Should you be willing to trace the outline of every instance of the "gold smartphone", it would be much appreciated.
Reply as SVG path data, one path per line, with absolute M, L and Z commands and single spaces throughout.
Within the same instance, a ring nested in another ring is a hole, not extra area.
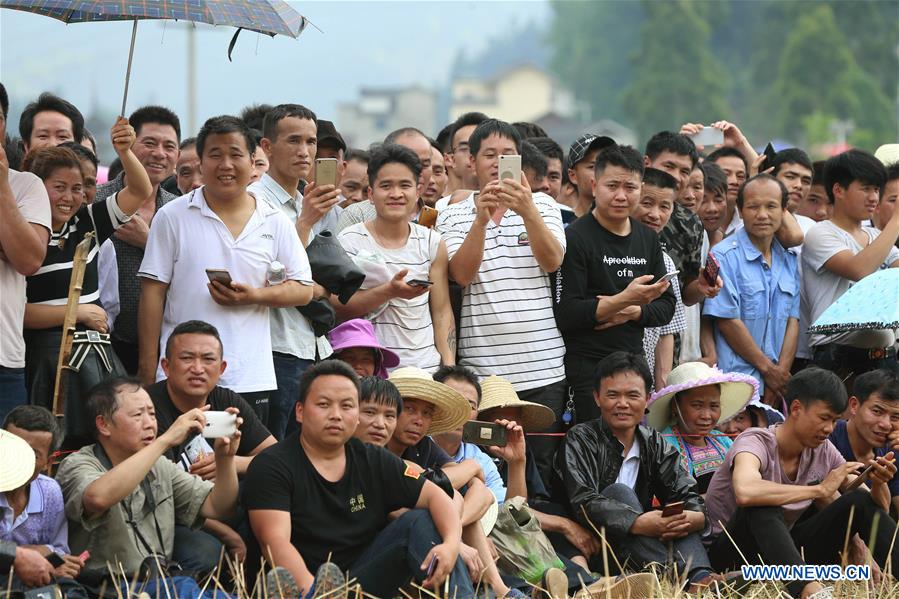
M 437 209 L 424 205 L 421 209 L 418 220 L 418 224 L 426 228 L 433 228 L 436 222 L 439 212 Z
M 314 181 L 317 186 L 326 185 L 337 185 L 337 159 L 333 158 L 323 158 L 315 160 L 315 172 Z

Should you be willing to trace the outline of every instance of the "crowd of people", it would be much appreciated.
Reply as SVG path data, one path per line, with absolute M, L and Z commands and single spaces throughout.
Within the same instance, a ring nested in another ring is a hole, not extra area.
M 643 151 L 587 132 L 565 150 L 538 126 L 467 112 L 436 133 L 403 127 L 369 148 L 349 148 L 335 126 L 301 104 L 258 105 L 207 120 L 199 131 L 182 132 L 178 115 L 163 106 L 143 106 L 112 124 L 109 137 L 117 158 L 105 174 L 79 108 L 47 92 L 23 108 L 17 138 L 7 126 L 8 95 L 0 84 L 0 507 L 0 590 L 53 586 L 69 597 L 99 596 L 117 587 L 192 597 L 232 594 L 261 579 L 272 596 L 322 598 L 352 583 L 376 597 L 395 597 L 412 583 L 457 597 L 653 597 L 661 576 L 691 594 L 724 584 L 743 589 L 742 564 L 870 564 L 876 579 L 899 572 L 899 552 L 892 551 L 899 505 L 899 368 L 896 329 L 885 328 L 809 334 L 809 327 L 855 283 L 882 269 L 899 267 L 899 143 L 872 153 L 854 148 L 816 163 L 800 147 L 759 154 L 733 122 L 691 123 L 652 135 Z M 793 598 L 836 597 L 826 580 L 790 580 L 785 589 Z M 711 128 L 722 142 L 706 148 L 693 140 Z

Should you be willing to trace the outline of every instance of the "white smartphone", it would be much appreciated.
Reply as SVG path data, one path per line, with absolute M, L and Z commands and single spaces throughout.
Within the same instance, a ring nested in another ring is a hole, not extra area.
M 221 411 L 210 411 L 205 412 L 206 426 L 202 434 L 203 437 L 208 438 L 231 437 L 237 430 L 237 415 L 229 412 Z
M 499 155 L 499 180 L 511 179 L 517 182 L 521 181 L 521 155 Z
M 702 130 L 691 136 L 694 143 L 698 146 L 708 146 L 723 145 L 724 141 L 724 132 L 720 129 L 712 127 L 703 127 Z
M 680 270 L 669 273 L 667 273 L 661 277 L 660 278 L 656 283 L 663 281 L 667 281 L 669 282 L 673 280 L 679 273 L 679 271 Z

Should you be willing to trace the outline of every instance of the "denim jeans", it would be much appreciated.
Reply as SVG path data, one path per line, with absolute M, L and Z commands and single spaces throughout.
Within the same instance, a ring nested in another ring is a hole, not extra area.
M 220 540 L 204 530 L 195 530 L 183 525 L 175 525 L 172 560 L 176 562 L 186 571 L 194 573 L 206 574 L 214 570 L 218 565 L 223 545 Z
M 277 384 L 277 390 L 272 394 L 269 407 L 269 431 L 280 441 L 287 433 L 297 429 L 295 418 L 295 405 L 299 397 L 299 381 L 304 371 L 314 364 L 314 360 L 302 359 L 286 353 L 273 352 L 273 360 Z
M 4 420 L 9 412 L 17 406 L 27 404 L 28 400 L 25 385 L 25 368 L 9 368 L 0 366 L 0 423 Z
M 568 384 L 564 379 L 545 386 L 518 392 L 519 399 L 540 404 L 549 407 L 555 415 L 555 420 L 550 427 L 540 432 L 549 433 L 558 433 L 563 430 L 561 417 L 565 409 L 567 394 Z M 556 452 L 561 443 L 562 438 L 555 436 L 534 436 L 529 438 L 527 442 L 534 455 L 537 467 L 547 489 L 552 488 L 553 466 Z
M 379 597 L 393 597 L 399 594 L 398 589 L 413 579 L 420 585 L 428 575 L 421 566 L 432 547 L 443 542 L 428 511 L 416 508 L 406 513 L 385 528 L 349 569 L 350 576 L 356 578 L 367 594 Z M 461 559 L 457 559 L 450 576 L 448 597 L 467 599 L 474 597 L 474 590 L 468 572 Z

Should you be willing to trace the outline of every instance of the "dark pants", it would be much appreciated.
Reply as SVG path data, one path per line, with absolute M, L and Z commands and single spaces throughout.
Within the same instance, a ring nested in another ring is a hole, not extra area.
M 120 360 L 126 371 L 129 375 L 136 375 L 138 371 L 139 355 L 139 348 L 137 344 L 121 340 L 116 338 L 115 333 L 111 334 L 111 341 L 113 349 Z
M 752 564 L 801 565 L 807 563 L 820 565 L 841 563 L 840 553 L 844 544 L 851 511 L 852 512 L 851 533 L 857 533 L 866 544 L 870 540 L 875 517 L 878 517 L 877 528 L 873 536 L 874 545 L 869 548 L 876 562 L 883 568 L 889 558 L 894 572 L 899 572 L 899 550 L 888 556 L 896 525 L 887 513 L 878 507 L 869 493 L 863 490 L 855 490 L 839 498 L 820 512 L 815 513 L 807 512 L 790 530 L 785 524 L 782 507 L 772 506 L 738 508 L 725 528 L 739 548 L 739 553 L 724 531 L 719 535 L 708 549 L 715 570 L 725 571 L 743 564 L 742 554 Z M 792 581 L 786 585 L 791 595 L 797 598 L 808 581 Z
M 9 412 L 16 407 L 28 403 L 27 395 L 25 385 L 25 368 L 9 368 L 0 366 L 0 423 L 4 420 Z
M 675 567 L 679 576 L 684 574 L 691 583 L 696 582 L 712 573 L 708 556 L 698 533 L 692 533 L 671 543 L 667 543 L 657 538 L 627 533 L 621 536 L 609 534 L 610 545 L 615 554 L 626 570 L 643 571 L 651 564 L 657 563 L 669 568 Z M 600 495 L 606 498 L 624 503 L 642 514 L 643 508 L 633 489 L 623 484 L 615 483 L 605 488 Z
M 203 530 L 195 530 L 185 526 L 175 525 L 172 560 L 176 562 L 186 571 L 193 573 L 206 574 L 212 572 L 218 565 L 223 545 L 216 537 Z
M 314 364 L 314 360 L 302 359 L 291 355 L 273 351 L 273 360 L 277 384 L 277 389 L 271 396 L 269 408 L 269 431 L 279 440 L 283 439 L 288 430 L 292 430 L 290 423 L 295 423 L 295 405 L 299 397 L 299 380 L 305 370 Z
M 566 378 L 572 391 L 576 414 L 575 423 L 581 423 L 600 418 L 601 414 L 593 396 L 594 382 L 594 373 L 599 360 L 570 354 L 566 354 L 565 361 Z
M 258 417 L 265 427 L 269 428 L 270 399 L 274 392 L 270 391 L 259 391 L 257 392 L 244 392 L 240 393 L 241 397 L 251 406 Z
M 413 579 L 420 585 L 426 579 L 427 571 L 420 568 L 432 546 L 443 543 L 428 511 L 414 508 L 384 528 L 370 545 L 349 569 L 350 575 L 355 577 L 367 594 L 379 597 L 393 597 L 399 595 L 399 589 Z M 467 569 L 461 559 L 457 559 L 450 576 L 448 597 L 463 599 L 474 597 L 474 590 Z
M 567 382 L 563 380 L 541 387 L 517 392 L 519 399 L 540 404 L 549 407 L 555 415 L 555 422 L 541 433 L 558 433 L 562 431 L 561 417 L 564 410 L 567 397 Z M 556 452 L 561 443 L 562 437 L 558 436 L 538 436 L 528 437 L 528 445 L 534 454 L 536 464 L 546 487 L 550 488 L 552 480 L 553 464 Z

